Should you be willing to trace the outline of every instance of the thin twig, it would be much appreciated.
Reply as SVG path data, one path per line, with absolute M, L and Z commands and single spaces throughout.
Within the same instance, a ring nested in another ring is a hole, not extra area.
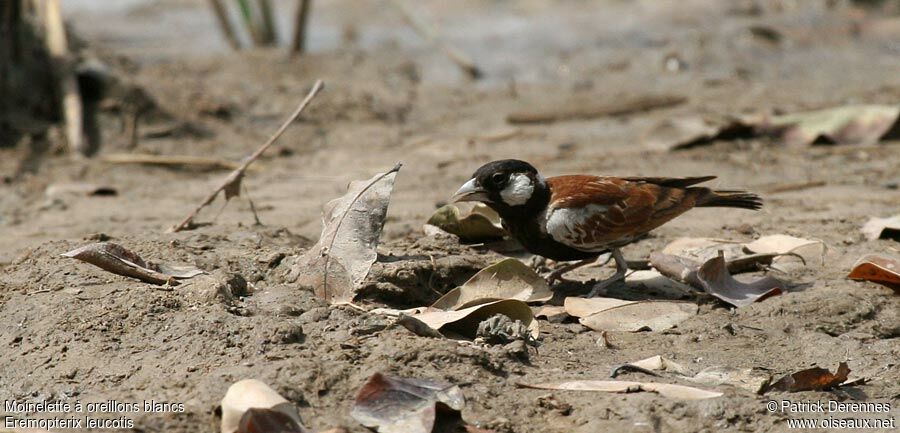
M 83 135 L 83 107 L 74 70 L 71 64 L 64 24 L 60 8 L 59 0 L 47 0 L 45 4 L 46 10 L 45 20 L 47 49 L 55 65 L 56 78 L 61 96 L 61 104 L 65 122 L 66 138 L 70 149 L 74 155 L 86 155 L 88 150 L 84 144 Z
M 271 137 L 236 169 L 226 177 L 222 184 L 218 187 L 193 211 L 180 223 L 169 230 L 172 232 L 177 232 L 183 230 L 191 224 L 193 220 L 201 210 L 212 202 L 220 192 L 224 192 L 227 198 L 231 197 L 225 189 L 237 187 L 247 168 L 267 150 L 287 129 L 300 115 L 311 101 L 321 90 L 324 85 L 322 80 L 317 80 L 310 91 L 296 109 Z
M 446 56 L 464 71 L 469 76 L 476 79 L 482 76 L 482 72 L 472 60 L 466 54 L 445 42 L 435 29 L 425 21 L 414 13 L 402 0 L 391 0 L 391 2 L 401 13 L 410 25 L 421 35 L 444 52 Z
M 310 12 L 312 0 L 299 0 L 295 22 L 295 28 L 292 42 L 291 51 L 292 54 L 300 54 L 304 52 L 306 47 L 306 34 L 308 18 Z
M 209 3 L 212 8 L 215 15 L 219 26 L 228 43 L 232 49 L 237 50 L 241 49 L 241 44 L 238 38 L 234 27 L 231 21 L 223 0 L 209 0 Z

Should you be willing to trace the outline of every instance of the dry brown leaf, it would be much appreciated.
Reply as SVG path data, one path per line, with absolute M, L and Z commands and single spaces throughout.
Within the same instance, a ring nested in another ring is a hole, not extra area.
M 853 268 L 847 278 L 857 280 L 862 280 L 875 282 L 889 287 L 900 293 L 900 260 L 890 257 L 874 254 L 870 254 L 863 257 L 854 264 Z
M 710 391 L 687 386 L 661 383 L 601 380 L 575 380 L 573 381 L 554 382 L 535 384 L 518 384 L 523 387 L 536 389 L 557 390 L 588 391 L 617 393 L 648 392 L 654 392 L 668 398 L 683 400 L 696 400 L 720 397 L 723 393 L 714 391 Z
M 415 314 L 408 317 L 422 323 L 429 329 L 446 335 L 450 333 L 471 339 L 475 338 L 479 323 L 497 314 L 505 315 L 514 321 L 518 320 L 529 329 L 532 338 L 538 338 L 539 334 L 538 321 L 534 319 L 531 309 L 525 302 L 512 299 L 501 300 L 489 302 L 457 310 L 444 311 L 432 309 L 420 314 Z M 429 330 L 427 334 L 432 334 Z
M 184 265 L 154 265 L 146 263 L 139 255 L 118 244 L 107 242 L 102 242 L 83 246 L 71 251 L 61 254 L 63 257 L 74 258 L 94 265 L 115 274 L 139 279 L 146 282 L 159 285 L 165 284 L 178 285 L 178 279 L 186 279 L 205 273 L 194 266 Z
M 388 376 L 377 372 L 366 382 L 358 392 L 351 413 L 352 417 L 366 427 L 373 428 L 382 433 L 431 433 L 439 412 L 458 417 L 466 402 L 459 387 L 445 382 L 423 379 Z
M 448 292 L 430 307 L 445 310 L 455 310 L 495 300 L 514 299 L 526 302 L 540 302 L 550 300 L 553 295 L 545 279 L 536 273 L 533 269 L 516 259 L 507 258 L 482 269 L 462 285 Z
M 696 277 L 705 291 L 721 300 L 737 307 L 743 307 L 771 296 L 781 294 L 785 286 L 782 282 L 770 276 L 765 276 L 753 282 L 745 283 L 734 279 L 728 271 L 723 254 L 718 257 L 711 259 L 703 264 L 697 272 Z
M 868 240 L 880 239 L 887 239 L 900 240 L 900 215 L 896 215 L 888 218 L 872 218 L 863 226 L 862 231 Z
M 436 210 L 428 220 L 427 225 L 433 226 L 443 231 L 457 236 L 465 242 L 482 242 L 502 239 L 508 233 L 502 228 L 500 216 L 494 211 L 485 205 L 477 203 L 467 212 L 462 212 L 457 205 L 446 205 Z
M 261 381 L 253 379 L 244 379 L 231 385 L 227 391 L 221 402 L 222 419 L 220 429 L 221 433 L 237 433 L 245 413 L 251 408 L 270 409 L 281 413 L 293 421 L 298 426 L 302 426 L 302 422 L 296 408 L 287 400 Z
M 236 433 L 305 433 L 308 432 L 291 417 L 278 410 L 262 408 L 250 408 L 242 416 Z
M 671 328 L 696 314 L 698 310 L 697 304 L 675 301 L 627 301 L 611 298 L 584 298 L 568 297 L 564 302 L 566 310 L 570 315 L 578 317 L 581 324 L 597 331 L 620 331 L 635 332 L 645 330 L 658 331 Z
M 839 385 L 847 380 L 850 370 L 846 362 L 841 362 L 836 373 L 832 374 L 829 370 L 818 367 L 814 367 L 796 372 L 783 377 L 768 387 L 767 392 L 773 390 L 791 392 L 827 390 Z
M 323 230 L 318 243 L 297 259 L 286 279 L 313 288 L 317 296 L 333 304 L 351 303 L 377 256 L 376 250 L 384 224 L 396 174 L 400 168 L 399 164 L 390 170 L 365 181 L 356 181 L 351 183 L 345 195 L 326 204 L 323 214 Z

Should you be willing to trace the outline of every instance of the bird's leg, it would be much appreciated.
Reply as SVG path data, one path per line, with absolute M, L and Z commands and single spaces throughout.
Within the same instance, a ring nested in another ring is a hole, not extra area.
M 616 264 L 616 273 L 609 278 L 596 283 L 587 296 L 588 297 L 593 297 L 611 285 L 619 281 L 624 279 L 628 269 L 626 260 L 618 248 L 611 249 L 611 255 Z
M 552 285 L 556 282 L 571 282 L 561 276 L 565 273 L 592 263 L 597 260 L 592 258 L 565 265 L 557 269 L 552 272 L 547 276 L 548 284 Z M 609 256 L 606 261 L 609 262 Z

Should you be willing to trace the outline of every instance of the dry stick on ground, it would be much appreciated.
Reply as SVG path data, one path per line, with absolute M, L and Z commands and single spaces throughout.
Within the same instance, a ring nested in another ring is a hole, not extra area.
M 45 24 L 47 48 L 53 62 L 53 67 L 57 82 L 58 88 L 62 97 L 61 105 L 65 123 L 66 138 L 70 149 L 74 155 L 85 155 L 87 151 L 83 138 L 83 109 L 76 78 L 69 54 L 65 30 L 60 8 L 59 0 L 48 0 L 45 4 Z
M 445 54 L 467 74 L 472 78 L 481 78 L 482 72 L 468 56 L 454 47 L 445 42 L 439 35 L 436 30 L 419 17 L 401 0 L 391 0 L 391 3 L 401 12 L 404 17 L 417 32 L 441 49 Z
M 209 3 L 217 19 L 217 22 L 222 32 L 232 49 L 238 50 L 242 47 L 236 34 L 235 29 L 231 21 L 223 0 L 209 0 Z
M 233 170 L 240 167 L 240 163 L 230 161 L 221 159 L 197 156 L 181 155 L 128 154 L 109 154 L 99 157 L 100 161 L 113 164 L 138 164 L 168 166 L 192 166 L 204 168 L 223 169 L 228 169 Z
M 240 184 L 244 174 L 248 167 L 266 151 L 286 130 L 294 120 L 300 116 L 310 102 L 319 92 L 323 88 L 323 84 L 322 80 L 317 80 L 310 91 L 297 108 L 270 138 L 236 169 L 226 177 L 222 184 L 218 187 L 193 211 L 181 222 L 169 230 L 172 232 L 177 232 L 183 230 L 189 226 L 200 211 L 205 207 L 214 201 L 220 192 L 224 192 L 227 201 L 230 197 L 239 195 Z
M 299 0 L 295 23 L 295 27 L 291 49 L 291 54 L 299 54 L 305 52 L 305 38 L 308 18 L 310 11 L 312 0 Z

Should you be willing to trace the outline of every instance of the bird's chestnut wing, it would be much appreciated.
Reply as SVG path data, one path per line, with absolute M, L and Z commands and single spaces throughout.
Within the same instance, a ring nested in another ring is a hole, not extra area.
M 546 215 L 546 231 L 556 241 L 577 249 L 592 251 L 625 245 L 693 207 L 695 203 L 697 192 L 690 189 L 666 186 L 679 183 L 679 179 L 656 178 L 623 178 L 577 175 L 547 178 L 551 191 L 551 196 Z M 684 178 L 683 183 L 690 184 L 691 180 Z M 701 181 L 698 177 L 694 183 Z

